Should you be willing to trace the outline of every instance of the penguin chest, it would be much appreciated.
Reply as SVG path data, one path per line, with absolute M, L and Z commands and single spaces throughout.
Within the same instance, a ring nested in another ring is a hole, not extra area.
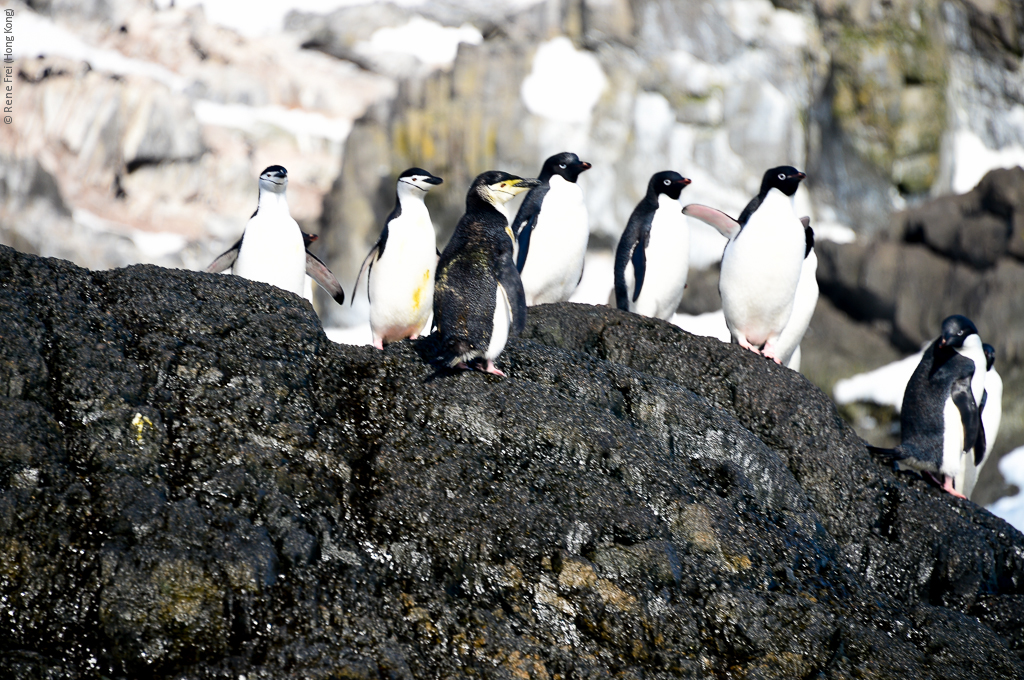
M 942 455 L 939 472 L 953 478 L 956 490 L 962 490 L 966 464 L 966 460 L 963 424 L 959 410 L 954 403 L 951 397 L 946 397 L 943 407 L 943 428 Z
M 423 328 L 432 310 L 435 267 L 437 262 L 433 228 L 428 219 L 404 220 L 400 219 L 389 224 L 388 237 L 383 254 L 373 263 L 368 284 L 370 300 L 370 322 L 374 333 L 390 341 L 416 334 Z
M 580 279 L 589 236 L 588 214 L 579 185 L 554 175 L 550 181 L 550 187 L 544 198 L 536 223 L 532 231 L 527 259 L 521 274 L 528 305 L 533 305 L 567 300 L 575 289 Z
M 749 343 L 759 346 L 781 333 L 791 314 L 806 249 L 806 240 L 803 227 L 794 212 L 791 199 L 777 190 L 772 188 L 738 235 L 726 245 L 721 265 L 720 288 L 725 316 L 733 336 L 744 336 Z
M 485 359 L 494 360 L 499 356 L 507 343 L 511 325 L 511 307 L 507 293 L 499 283 L 496 287 L 496 295 L 494 311 L 492 321 L 492 329 L 487 349 L 484 354 Z
M 982 396 L 985 390 L 985 382 L 987 369 L 986 360 L 982 343 L 980 338 L 977 334 L 973 334 L 966 339 L 961 347 L 956 350 L 959 354 L 972 360 L 975 367 L 971 382 L 971 390 L 976 404 L 980 406 Z
M 659 197 L 659 206 L 652 218 L 649 242 L 645 250 L 646 267 L 644 279 L 636 302 L 632 300 L 635 289 L 635 272 L 630 272 L 634 279 L 630 295 L 630 311 L 656 318 L 667 319 L 674 314 L 684 293 L 688 271 L 689 245 L 689 228 L 678 201 L 663 195 Z M 632 270 L 632 261 L 626 269 Z
M 302 296 L 305 291 L 305 249 L 302 235 L 297 223 L 288 215 L 264 215 L 258 212 L 247 224 L 237 258 L 232 269 L 233 273 L 248 279 L 268 283 Z

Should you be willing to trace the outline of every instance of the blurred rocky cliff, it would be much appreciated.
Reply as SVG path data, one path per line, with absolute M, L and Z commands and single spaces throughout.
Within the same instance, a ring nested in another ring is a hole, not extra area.
M 756 189 L 765 166 L 786 162 L 808 170 L 807 188 L 798 194 L 799 209 L 811 216 L 820 241 L 822 298 L 804 345 L 804 373 L 828 393 L 835 381 L 911 353 L 947 313 L 970 313 L 1000 351 L 1000 370 L 1009 377 L 1006 404 L 1024 403 L 1019 323 L 1011 293 L 1020 287 L 1020 196 L 1010 191 L 997 207 L 990 183 L 969 194 L 989 169 L 1024 164 L 1024 5 L 1002 0 L 729 0 L 518 0 L 497 5 L 460 0 L 354 3 L 327 12 L 287 11 L 289 2 L 273 3 L 282 27 L 264 34 L 238 28 L 259 11 L 222 2 L 117 0 L 15 2 L 17 78 L 15 123 L 0 127 L 0 242 L 98 269 L 142 262 L 197 269 L 237 238 L 256 201 L 255 176 L 271 162 L 289 167 L 291 212 L 306 229 L 322 234 L 317 246 L 348 290 L 392 203 L 394 178 L 406 167 L 419 164 L 446 179 L 428 198 L 442 247 L 462 210 L 466 186 L 475 173 L 495 167 L 533 176 L 549 153 L 570 149 L 595 165 L 581 180 L 593 224 L 594 272 L 600 270 L 652 172 L 672 167 L 694 180 L 682 200 L 710 204 L 736 215 Z M 715 312 L 720 236 L 692 221 L 691 285 L 680 311 Z M 365 296 L 350 308 L 317 299 L 325 326 L 365 323 Z M 1024 414 L 1010 409 L 996 453 L 1024 443 Z M 866 436 L 891 437 L 886 416 L 867 406 L 878 426 Z M 988 466 L 992 490 L 1003 491 L 995 465 Z M 903 254 L 929 264 L 905 268 Z

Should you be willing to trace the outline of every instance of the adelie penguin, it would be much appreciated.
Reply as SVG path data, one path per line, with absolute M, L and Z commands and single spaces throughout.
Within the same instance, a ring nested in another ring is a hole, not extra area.
M 802 217 L 801 221 L 804 226 L 806 242 L 806 249 L 794 299 L 792 312 L 777 342 L 779 361 L 793 371 L 799 371 L 801 358 L 800 344 L 813 316 L 819 294 L 819 289 L 816 279 L 817 258 L 814 249 L 814 233 L 808 217 Z
M 538 179 L 540 184 L 529 191 L 513 222 L 518 247 L 516 265 L 521 277 L 528 306 L 568 300 L 581 280 L 589 235 L 588 214 L 577 178 L 592 165 L 580 160 L 576 154 L 565 152 L 549 157 L 544 163 Z
M 302 296 L 305 290 L 305 275 L 309 275 L 341 305 L 345 300 L 344 292 L 337 280 L 324 263 L 306 249 L 315 238 L 302 233 L 296 221 L 290 216 L 286 195 L 288 179 L 286 168 L 275 165 L 266 168 L 259 177 L 259 193 L 258 206 L 246 226 L 242 236 L 230 249 L 216 258 L 205 271 L 215 273 L 231 268 L 233 274 L 252 280 L 268 283 Z
M 673 171 L 662 171 L 650 177 L 646 194 L 633 211 L 617 247 L 614 268 L 614 282 L 617 308 L 652 317 L 668 320 L 675 313 L 685 289 L 688 272 L 689 250 L 689 230 L 679 200 L 682 190 L 692 181 Z
M 367 292 L 370 305 L 370 324 L 374 346 L 383 350 L 383 345 L 406 338 L 417 339 L 431 314 L 434 289 L 434 278 L 437 256 L 435 233 L 424 199 L 430 189 L 444 181 L 421 168 L 409 168 L 398 177 L 396 191 L 396 205 L 386 220 L 379 238 L 364 261 L 356 280 L 356 290 L 363 271 L 367 269 Z M 353 290 L 353 304 L 356 296 Z
M 976 366 L 972 356 L 983 347 L 974 324 L 964 316 L 955 315 L 943 320 L 941 335 L 927 347 L 905 390 L 901 413 L 901 444 L 892 450 L 869 447 L 872 451 L 893 457 L 901 466 L 915 471 L 954 496 L 965 497 L 963 489 L 969 452 L 977 445 L 981 423 L 978 401 L 972 389 Z
M 512 231 L 502 207 L 517 194 L 539 185 L 538 180 L 521 178 L 501 171 L 490 171 L 477 176 L 467 193 L 466 210 L 438 262 L 434 293 L 434 322 L 439 332 L 442 361 L 450 367 L 473 368 L 504 376 L 494 363 L 511 335 L 521 332 L 525 324 L 526 304 L 522 283 L 513 261 Z
M 696 204 L 689 205 L 682 211 L 713 226 L 729 239 L 723 253 L 719 286 L 725 318 L 734 342 L 781 363 L 779 339 L 792 313 L 806 251 L 806 237 L 804 226 L 794 210 L 794 196 L 805 174 L 790 166 L 781 166 L 765 171 L 758 195 L 751 200 L 736 220 L 717 210 Z
M 994 367 L 995 359 L 995 348 L 989 344 L 983 344 L 986 361 L 986 368 L 983 399 L 980 407 L 981 427 L 974 448 L 968 457 L 966 474 L 963 492 L 968 498 L 972 498 L 972 493 L 982 469 L 991 457 L 989 453 L 993 450 L 1001 422 L 1003 385 L 1001 377 Z

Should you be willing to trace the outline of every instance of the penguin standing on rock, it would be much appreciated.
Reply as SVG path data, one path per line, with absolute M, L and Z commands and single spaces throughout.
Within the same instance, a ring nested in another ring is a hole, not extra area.
M 983 399 L 980 408 L 981 427 L 972 454 L 968 457 L 964 493 L 970 499 L 982 469 L 990 458 L 989 453 L 993 450 L 1001 421 L 1002 411 L 1002 396 L 1003 388 L 1001 376 L 994 368 L 995 350 L 991 344 L 983 344 L 986 361 L 986 368 Z
M 305 275 L 309 275 L 341 305 L 345 300 L 344 292 L 337 280 L 325 264 L 305 249 L 317 237 L 304 234 L 290 214 L 286 196 L 288 177 L 285 167 L 274 165 L 266 168 L 259 177 L 259 204 L 246 226 L 242 236 L 230 249 L 216 258 L 205 271 L 216 274 L 230 268 L 233 274 L 252 280 L 268 283 L 302 296 L 305 291 Z
M 402 173 L 397 180 L 395 207 L 387 219 L 380 236 L 363 262 L 356 280 L 356 289 L 364 271 L 367 270 L 367 292 L 370 305 L 370 323 L 374 346 L 383 350 L 383 345 L 406 338 L 416 339 L 424 328 L 432 309 L 435 267 L 437 262 L 435 231 L 424 201 L 427 192 L 434 186 L 440 185 L 443 180 L 420 168 L 410 168 Z
M 901 408 L 901 444 L 892 450 L 869 447 L 872 451 L 890 456 L 902 466 L 916 471 L 952 495 L 962 498 L 966 497 L 963 489 L 969 452 L 977 445 L 981 423 L 978 401 L 971 389 L 976 367 L 971 355 L 982 349 L 982 343 L 973 322 L 960 315 L 954 315 L 943 321 L 941 334 L 925 351 L 906 388 Z
M 814 249 L 814 233 L 808 217 L 804 217 L 800 219 L 804 226 L 806 242 L 805 254 L 795 294 L 792 313 L 777 343 L 779 361 L 795 372 L 800 370 L 800 344 L 813 316 L 819 294 L 819 289 L 816 279 L 817 258 Z
M 521 276 L 528 306 L 568 300 L 581 280 L 589 235 L 588 213 L 576 178 L 592 165 L 580 160 L 576 154 L 565 152 L 549 157 L 544 163 L 538 179 L 540 184 L 529 191 L 513 222 L 518 248 L 516 265 Z
M 466 369 L 472 367 L 501 376 L 505 376 L 493 363 L 504 348 L 509 336 L 521 332 L 525 325 L 526 303 L 522 283 L 513 261 L 513 235 L 503 208 L 505 203 L 518 194 L 540 184 L 537 179 L 525 179 L 500 171 L 489 171 L 477 176 L 467 193 L 466 212 L 459 222 L 437 265 L 434 293 L 434 322 L 440 334 L 441 358 L 448 366 Z
M 653 175 L 649 181 L 647 192 L 633 211 L 617 247 L 614 268 L 615 296 L 617 308 L 651 317 L 667 320 L 676 312 L 686 286 L 689 256 L 689 229 L 678 200 L 682 191 L 692 181 L 673 171 L 663 171 Z
M 725 318 L 734 342 L 781 363 L 779 339 L 791 315 L 806 252 L 806 236 L 804 228 L 794 209 L 794 196 L 805 174 L 790 166 L 781 166 L 765 171 L 758 195 L 751 200 L 736 221 L 718 210 L 695 204 L 687 206 L 683 212 L 708 223 L 729 238 L 723 253 L 719 286 Z

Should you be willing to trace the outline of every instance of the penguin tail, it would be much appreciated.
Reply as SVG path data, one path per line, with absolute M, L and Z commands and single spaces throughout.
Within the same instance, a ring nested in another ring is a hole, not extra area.
M 883 448 L 870 445 L 865 445 L 869 452 L 889 462 L 894 462 L 904 457 L 898 448 Z

